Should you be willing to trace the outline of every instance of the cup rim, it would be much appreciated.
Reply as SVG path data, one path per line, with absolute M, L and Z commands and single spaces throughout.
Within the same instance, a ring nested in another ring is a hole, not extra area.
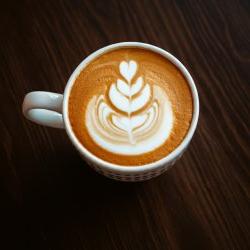
M 63 106 L 63 117 L 66 131 L 71 141 L 77 150 L 87 158 L 103 168 L 110 171 L 117 171 L 121 173 L 132 173 L 140 172 L 140 173 L 155 169 L 170 162 L 176 158 L 188 145 L 191 140 L 196 129 L 199 115 L 199 99 L 197 90 L 194 82 L 190 74 L 184 65 L 174 56 L 168 52 L 156 46 L 150 44 L 138 42 L 121 42 L 109 45 L 95 51 L 85 58 L 76 68 L 71 75 L 68 81 L 64 91 Z M 170 153 L 163 158 L 157 161 L 150 163 L 142 165 L 121 165 L 109 162 L 102 159 L 96 156 L 83 146 L 77 138 L 73 131 L 69 118 L 68 111 L 68 102 L 71 90 L 77 77 L 84 68 L 89 63 L 97 57 L 101 55 L 110 51 L 115 50 L 119 48 L 125 48 L 134 47 L 150 50 L 163 56 L 171 62 L 179 69 L 186 79 L 188 84 L 191 91 L 193 102 L 193 111 L 192 120 L 188 131 L 181 143 Z

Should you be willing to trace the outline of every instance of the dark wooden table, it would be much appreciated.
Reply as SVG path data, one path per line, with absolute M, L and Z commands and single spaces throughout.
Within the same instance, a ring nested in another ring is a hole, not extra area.
M 91 0 L 37 1 L 5 0 L 0 3 L 0 155 L 0 173 L 2 189 L 0 197 L 1 221 L 0 248 L 4 250 L 11 249 L 53 250 L 112 249 L 150 250 L 155 249 L 250 249 L 250 193 L 249 146 L 250 38 L 250 1 L 210 1 L 163 1 L 158 0 L 126 1 L 95 1 Z M 83 58 L 99 48 L 112 43 L 121 41 L 142 41 L 156 45 L 171 52 L 185 64 L 192 74 L 197 85 L 200 97 L 201 110 L 198 128 L 189 149 L 175 167 L 159 177 L 143 183 L 121 183 L 107 179 L 90 170 L 73 148 L 64 131 L 38 126 L 25 120 L 20 109 L 25 93 L 35 90 L 44 90 L 62 93 L 70 74 Z

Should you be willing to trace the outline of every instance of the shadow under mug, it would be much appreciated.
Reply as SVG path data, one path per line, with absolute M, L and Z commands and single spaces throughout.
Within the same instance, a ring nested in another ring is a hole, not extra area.
M 197 125 L 199 113 L 199 100 L 197 90 L 193 80 L 188 71 L 180 61 L 168 52 L 158 47 L 148 44 L 137 42 L 123 42 L 110 45 L 100 49 L 90 55 L 80 63 L 78 67 L 74 71 L 68 81 L 63 95 L 50 92 L 38 91 L 30 92 L 25 96 L 22 107 L 24 116 L 28 119 L 38 124 L 51 127 L 65 129 L 71 141 L 82 157 L 93 169 L 107 177 L 122 181 L 140 181 L 147 180 L 159 175 L 165 171 L 179 159 L 189 144 L 192 138 Z M 193 102 L 193 113 L 190 127 L 184 139 L 177 148 L 165 157 L 158 161 L 148 164 L 137 166 L 126 166 L 110 163 L 99 158 L 86 149 L 78 140 L 73 131 L 69 120 L 68 111 L 68 102 L 71 89 L 79 73 L 95 58 L 107 52 L 121 48 L 129 48 L 127 47 L 141 48 L 149 50 L 159 54 L 163 56 L 173 63 L 182 73 L 188 82 L 192 94 Z

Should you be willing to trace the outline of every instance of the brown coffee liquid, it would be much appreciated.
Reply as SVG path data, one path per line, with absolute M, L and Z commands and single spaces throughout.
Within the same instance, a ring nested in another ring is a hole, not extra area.
M 103 54 L 91 62 L 81 71 L 74 84 L 71 91 L 69 101 L 69 115 L 71 126 L 77 138 L 84 147 L 93 154 L 105 161 L 121 165 L 142 165 L 154 162 L 163 158 L 173 151 L 182 141 L 187 133 L 192 119 L 193 107 L 193 102 L 191 92 L 187 81 L 179 69 L 163 56 L 148 50 L 136 48 L 122 48 Z M 133 79 L 143 76 L 144 81 L 152 85 L 158 86 L 165 91 L 171 103 L 174 117 L 174 121 L 170 134 L 164 143 L 152 151 L 137 155 L 128 155 L 113 153 L 98 145 L 90 135 L 86 123 L 86 110 L 89 103 L 94 96 L 103 95 L 107 92 L 111 84 L 117 81 L 121 76 L 119 69 L 121 61 L 129 61 L 132 60 L 137 61 L 138 67 L 136 73 Z

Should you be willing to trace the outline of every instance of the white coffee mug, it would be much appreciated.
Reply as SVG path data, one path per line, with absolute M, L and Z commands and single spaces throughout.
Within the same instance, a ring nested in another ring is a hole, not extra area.
M 192 138 L 197 125 L 199 113 L 199 100 L 197 90 L 193 80 L 187 69 L 183 65 L 181 62 L 168 52 L 158 47 L 148 44 L 136 42 L 123 42 L 110 45 L 98 50 L 90 55 L 80 63 L 78 67 L 74 71 L 68 81 L 63 95 L 51 92 L 37 91 L 28 93 L 24 98 L 23 107 L 23 113 L 27 119 L 39 124 L 52 127 L 65 129 L 71 141 L 80 154 L 88 164 L 98 172 L 110 178 L 122 181 L 140 181 L 147 180 L 159 175 L 165 171 L 179 159 L 187 147 Z M 79 141 L 73 131 L 70 122 L 68 112 L 68 103 L 71 90 L 76 78 L 79 74 L 86 66 L 90 62 L 97 57 L 112 50 L 113 50 L 125 47 L 134 47 L 146 49 L 162 55 L 174 64 L 182 73 L 186 79 L 192 92 L 193 104 L 193 114 L 191 124 L 187 134 L 181 144 L 172 152 L 160 160 L 152 163 L 139 166 L 126 166 L 110 163 L 99 158 L 86 149 Z

